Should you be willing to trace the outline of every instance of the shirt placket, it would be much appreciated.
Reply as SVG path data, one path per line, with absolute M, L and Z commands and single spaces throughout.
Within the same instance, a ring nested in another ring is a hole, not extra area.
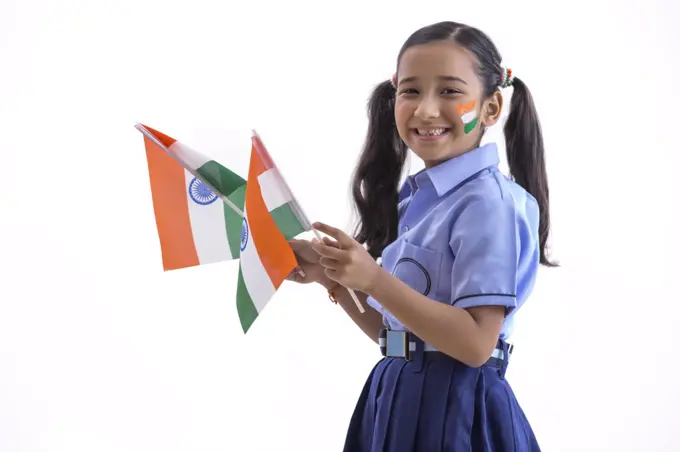
M 433 190 L 426 187 L 421 188 L 416 188 L 410 199 L 402 217 L 400 221 L 399 228 L 400 235 L 406 233 L 422 219 L 423 213 L 428 210 L 428 206 L 433 200 L 431 199 Z

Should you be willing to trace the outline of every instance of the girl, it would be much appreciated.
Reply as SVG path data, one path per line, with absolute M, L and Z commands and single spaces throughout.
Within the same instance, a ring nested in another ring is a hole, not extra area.
M 355 239 L 330 226 L 316 222 L 315 228 L 328 235 L 322 242 L 291 241 L 303 271 L 291 277 L 300 283 L 320 282 L 362 330 L 379 345 L 384 356 L 370 373 L 349 425 L 345 447 L 346 452 L 540 451 L 533 431 L 504 376 L 512 349 L 507 342 L 514 315 L 532 291 L 539 264 L 553 266 L 545 254 L 549 228 L 549 199 L 542 137 L 536 110 L 527 86 L 501 65 L 501 55 L 483 32 L 460 23 L 442 22 L 420 29 L 410 36 L 398 54 L 396 76 L 378 85 L 370 98 L 368 136 L 353 180 L 353 197 L 361 219 Z M 495 144 L 480 145 L 484 131 L 499 120 L 503 103 L 501 88 L 515 87 L 504 133 L 511 180 L 498 170 L 499 159 Z M 398 186 L 409 148 L 424 161 L 425 169 Z M 363 315 L 358 312 L 346 288 L 354 289 L 370 307 Z

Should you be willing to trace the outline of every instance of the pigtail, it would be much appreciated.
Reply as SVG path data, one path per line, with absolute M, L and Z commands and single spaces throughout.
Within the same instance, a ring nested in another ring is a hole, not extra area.
M 546 266 L 553 267 L 558 265 L 547 259 L 547 242 L 550 226 L 549 199 L 549 192 L 545 162 L 543 137 L 538 116 L 531 94 L 525 83 L 516 77 L 511 80 L 514 91 L 511 99 L 510 112 L 504 128 L 507 156 L 510 173 L 514 180 L 536 199 L 540 212 L 539 229 L 540 263 Z
M 394 114 L 396 90 L 390 80 L 377 84 L 368 102 L 368 113 L 369 121 L 366 139 L 354 175 L 352 185 L 352 196 L 359 219 L 355 232 L 355 238 L 359 243 L 366 244 L 369 253 L 375 258 L 379 257 L 386 246 L 398 237 L 398 215 L 397 208 L 399 183 L 407 155 L 408 148 L 398 135 Z

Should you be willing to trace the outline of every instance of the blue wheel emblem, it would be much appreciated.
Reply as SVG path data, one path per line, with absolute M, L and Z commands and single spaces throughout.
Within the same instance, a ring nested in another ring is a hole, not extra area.
M 244 251 L 248 243 L 249 235 L 249 229 L 247 219 L 244 217 L 243 219 L 241 235 L 241 239 L 240 250 L 242 252 Z
M 188 192 L 191 199 L 196 203 L 200 205 L 208 205 L 213 203 L 218 199 L 217 195 L 205 184 L 198 178 L 194 177 L 189 185 Z

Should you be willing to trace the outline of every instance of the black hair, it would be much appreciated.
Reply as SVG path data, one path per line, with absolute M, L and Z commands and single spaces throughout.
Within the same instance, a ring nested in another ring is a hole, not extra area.
M 396 89 L 388 79 L 376 86 L 368 102 L 369 125 L 365 143 L 357 165 L 352 183 L 352 197 L 360 218 L 355 233 L 355 240 L 366 245 L 370 254 L 375 258 L 381 255 L 384 248 L 397 238 L 398 220 L 397 208 L 399 184 L 408 152 L 408 148 L 398 134 L 394 116 Z M 508 163 L 511 177 L 537 200 L 540 213 L 539 229 L 540 263 L 547 266 L 556 266 L 547 258 L 546 251 L 550 226 L 549 195 L 541 127 L 532 97 L 525 83 L 515 77 L 512 83 L 514 90 L 511 101 L 509 116 L 504 127 Z M 489 37 L 478 29 L 455 22 L 440 22 L 417 30 L 404 43 L 398 55 L 397 66 L 404 52 L 412 46 L 447 40 L 458 44 L 473 54 L 478 62 L 477 73 L 484 87 L 483 98 L 491 96 L 503 83 L 504 70 L 501 65 L 501 55 Z

